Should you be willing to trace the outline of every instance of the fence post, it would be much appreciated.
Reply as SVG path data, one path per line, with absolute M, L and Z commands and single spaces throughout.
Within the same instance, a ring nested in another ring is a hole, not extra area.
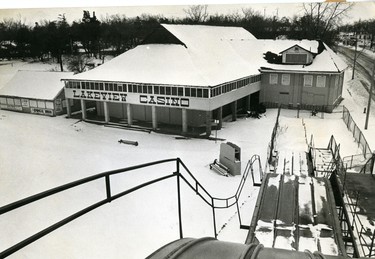
M 176 165 L 177 183 L 177 187 L 178 203 L 178 207 L 179 225 L 179 231 L 180 239 L 184 238 L 183 237 L 182 220 L 181 205 L 181 201 L 180 184 L 180 162 L 178 158 L 176 161 Z

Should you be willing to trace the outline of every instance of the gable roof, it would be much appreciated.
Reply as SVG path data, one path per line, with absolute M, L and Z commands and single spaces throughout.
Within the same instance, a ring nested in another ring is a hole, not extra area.
M 295 47 L 298 47 L 312 54 L 313 54 L 318 52 L 316 44 L 310 44 L 310 46 L 308 46 L 307 42 L 305 41 L 304 43 L 305 47 L 309 47 L 309 49 L 311 50 L 307 50 L 307 49 L 303 47 L 298 44 L 296 44 L 284 50 L 279 52 L 280 54 L 289 50 Z M 303 44 L 301 43 L 300 43 L 301 45 Z M 314 43 L 316 42 L 315 40 Z M 313 47 L 313 51 L 312 49 Z
M 64 79 L 81 80 L 95 80 L 163 84 L 189 85 L 200 86 L 211 86 L 234 80 L 254 74 L 259 74 L 258 67 L 253 66 L 231 47 L 230 40 L 245 40 L 256 39 L 253 35 L 242 28 L 234 27 L 207 26 L 201 25 L 161 25 L 168 31 L 176 37 L 180 43 L 172 44 L 148 44 L 140 45 L 120 55 L 106 63 L 96 68 L 89 71 L 74 75 Z
M 116 57 L 110 61 L 92 70 L 64 78 L 69 80 L 92 80 L 137 83 L 202 86 L 213 86 L 253 75 L 258 75 L 261 67 L 286 71 L 298 71 L 341 72 L 342 67 L 335 64 L 339 58 L 332 58 L 333 52 L 324 53 L 326 50 L 319 54 L 312 64 L 308 66 L 298 65 L 284 65 L 270 64 L 263 58 L 263 54 L 269 51 L 276 53 L 290 48 L 296 45 L 305 49 L 311 49 L 311 52 L 318 53 L 319 42 L 306 40 L 299 41 L 293 40 L 258 40 L 250 33 L 241 27 L 231 27 L 196 25 L 182 25 L 162 24 L 161 27 L 167 31 L 166 35 L 174 35 L 162 43 L 157 43 L 158 37 L 151 37 L 153 43 L 140 45 Z M 319 61 L 324 57 L 328 57 L 328 61 Z
M 61 82 L 61 79 L 74 74 L 71 72 L 57 72 L 35 71 L 18 71 L 15 75 L 4 87 L 0 89 L 0 95 L 5 96 L 10 96 L 35 99 L 52 100 L 61 92 L 64 86 L 63 82 Z

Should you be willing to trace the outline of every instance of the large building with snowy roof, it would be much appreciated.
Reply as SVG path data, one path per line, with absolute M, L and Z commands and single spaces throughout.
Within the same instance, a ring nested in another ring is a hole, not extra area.
M 259 40 L 243 28 L 196 25 L 172 25 L 162 24 L 159 29 L 148 36 L 143 43 L 106 63 L 92 70 L 64 78 L 65 84 L 65 94 L 67 98 L 81 101 L 83 120 L 93 119 L 103 121 L 103 123 L 120 122 L 131 125 L 137 122 L 156 129 L 165 125 L 173 125 L 179 127 L 184 134 L 203 127 L 208 135 L 215 120 L 220 128 L 223 116 L 231 116 L 235 121 L 237 112 L 249 110 L 251 106 L 262 102 L 271 105 L 307 106 L 311 104 L 328 108 L 336 104 L 341 95 L 343 71 L 345 67 L 328 47 L 315 41 L 287 41 Z M 96 117 L 91 119 L 85 111 L 88 103 L 96 103 Z M 265 60 L 265 53 L 272 57 Z
M 0 108 L 3 109 L 22 112 L 52 116 L 60 115 L 66 113 L 66 109 L 67 105 L 65 100 L 64 85 L 61 81 L 62 78 L 74 75 L 70 72 L 56 72 L 34 71 L 18 71 L 14 77 L 2 88 L 0 90 Z M 68 105 L 70 109 L 72 107 Z

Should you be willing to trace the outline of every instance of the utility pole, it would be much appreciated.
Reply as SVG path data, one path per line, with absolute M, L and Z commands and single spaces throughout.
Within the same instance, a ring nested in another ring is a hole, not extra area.
M 375 74 L 375 61 L 374 61 L 372 73 L 371 87 L 370 87 L 368 103 L 366 117 L 365 125 L 364 129 L 367 130 L 368 126 L 369 117 L 371 104 L 372 96 L 374 86 L 375 76 L 374 78 Z
M 355 47 L 354 58 L 354 62 L 352 74 L 352 81 L 354 78 L 355 70 L 356 66 L 357 54 L 357 45 L 358 41 L 357 37 L 357 33 L 356 32 Z

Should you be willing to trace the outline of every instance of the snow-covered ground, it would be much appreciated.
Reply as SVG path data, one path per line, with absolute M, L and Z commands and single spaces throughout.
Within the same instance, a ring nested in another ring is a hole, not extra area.
M 63 117 L 46 117 L 0 110 L 0 206 L 48 189 L 91 175 L 110 170 L 167 158 L 180 157 L 190 170 L 211 195 L 224 198 L 234 194 L 242 176 L 224 177 L 210 170 L 209 163 L 219 156 L 220 142 L 198 139 L 180 140 L 174 136 L 117 129 L 87 123 Z M 103 206 L 74 221 L 19 251 L 9 258 L 143 258 L 166 243 L 179 238 L 177 209 L 176 180 L 172 179 L 141 190 Z M 1 216 L 0 227 L 3 233 L 0 237 L 0 251 L 41 229 L 106 196 L 104 181 L 97 181 L 84 187 L 71 190 Z M 307 150 L 306 137 L 308 141 L 313 133 L 316 147 L 326 147 L 332 134 L 341 145 L 342 157 L 360 152 L 356 143 L 342 120 L 340 106 L 335 113 L 314 117 L 308 112 L 301 112 L 300 118 L 296 118 L 296 110 L 282 110 L 280 122 L 284 138 L 280 137 L 278 147 L 290 149 Z M 260 154 L 264 168 L 267 149 L 276 116 L 276 110 L 270 108 L 261 119 L 242 118 L 235 122 L 225 122 L 222 130 L 218 131 L 217 136 L 241 146 L 242 171 L 253 154 Z M 185 186 L 182 190 L 182 209 L 184 237 L 212 236 L 212 210 L 199 199 L 197 195 Z M 367 103 L 366 94 L 360 90 L 359 80 L 348 80 L 352 71 L 347 70 L 342 104 L 346 105 L 359 126 L 363 129 L 365 116 L 363 110 Z M 217 210 L 217 228 L 220 240 L 244 243 L 248 231 L 239 229 L 236 212 L 233 208 L 228 210 Z M 173 172 L 174 168 L 173 164 L 160 166 L 152 170 L 140 170 L 112 179 L 114 193 L 161 175 Z M 257 196 L 257 188 L 253 187 L 249 178 L 242 195 L 241 206 L 242 223 L 249 226 Z M 0 66 L 0 89 L 18 69 L 51 70 L 54 65 L 14 62 Z M 368 130 L 363 131 L 371 148 L 375 147 L 375 105 L 373 105 Z M 140 142 L 137 147 L 117 143 L 121 138 Z

